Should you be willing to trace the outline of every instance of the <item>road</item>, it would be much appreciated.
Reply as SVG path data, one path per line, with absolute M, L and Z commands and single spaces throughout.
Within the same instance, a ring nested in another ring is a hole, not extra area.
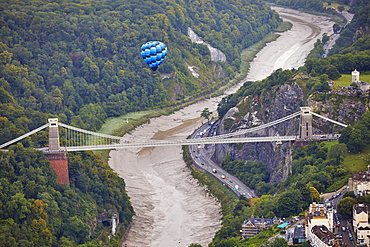
M 335 45 L 336 41 L 340 36 L 340 34 L 339 33 L 335 33 L 331 35 L 329 41 L 328 41 L 324 44 L 323 48 L 325 52 L 323 56 L 323 57 L 327 57 L 328 53 L 333 46 Z M 352 21 L 353 17 L 354 16 L 346 11 L 341 11 L 343 12 L 336 11 L 345 18 L 347 22 L 345 26 L 349 24 Z
M 189 150 L 192 158 L 196 167 L 202 170 L 207 172 L 212 175 L 231 190 L 238 196 L 244 195 L 247 198 L 253 198 L 257 197 L 254 192 L 248 186 L 243 183 L 236 177 L 230 174 L 223 169 L 217 164 L 211 160 L 211 155 L 213 154 L 215 145 L 213 144 L 208 144 L 206 145 L 193 145 L 189 146 Z M 209 132 L 212 136 L 215 132 L 218 121 L 216 121 L 211 124 L 207 123 L 203 125 L 192 134 L 192 138 L 202 138 L 201 133 Z
M 350 220 L 349 220 L 345 217 L 336 213 L 337 204 L 338 204 L 341 199 L 342 199 L 344 194 L 347 190 L 347 186 L 343 186 L 342 188 L 337 191 L 323 195 L 321 196 L 325 199 L 325 203 L 332 203 L 332 205 L 334 209 L 335 214 L 334 215 L 334 227 L 335 225 L 333 232 L 337 237 L 341 236 L 341 237 L 344 242 L 348 247 L 352 247 L 356 246 L 355 240 L 356 242 L 355 235 L 353 229 L 353 227 Z

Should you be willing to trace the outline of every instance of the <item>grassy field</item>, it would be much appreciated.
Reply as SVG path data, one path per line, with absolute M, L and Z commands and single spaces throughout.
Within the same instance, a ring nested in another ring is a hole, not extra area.
M 347 9 L 349 9 L 349 6 L 347 5 L 335 3 L 331 2 L 330 6 L 327 2 L 323 2 L 323 5 L 326 7 L 330 7 L 338 9 L 339 6 L 343 6 Z
M 347 154 L 344 159 L 343 163 L 351 172 L 356 173 L 361 171 L 365 171 L 367 170 L 367 166 L 370 165 L 370 145 L 369 145 L 359 154 L 355 154 L 347 153 Z M 323 142 L 324 147 L 328 148 L 328 149 L 332 146 L 339 143 L 337 142 L 339 141 L 332 141 L 330 142 Z
M 341 77 L 333 82 L 336 84 L 334 85 L 339 86 L 347 86 L 351 85 L 352 81 L 352 75 L 348 74 L 341 74 Z M 365 72 L 367 73 L 360 74 L 360 80 L 365 82 L 370 83 L 370 72 Z
M 369 145 L 359 154 L 347 154 L 344 160 L 344 165 L 351 171 L 356 173 L 362 171 L 367 171 L 367 166 L 370 165 L 370 145 Z
M 112 135 L 116 135 L 118 133 L 125 127 L 132 124 L 134 122 L 148 115 L 150 115 L 155 113 L 158 111 L 142 111 L 138 112 L 134 112 L 123 115 L 119 117 L 109 118 L 106 121 L 98 132 L 100 133 Z

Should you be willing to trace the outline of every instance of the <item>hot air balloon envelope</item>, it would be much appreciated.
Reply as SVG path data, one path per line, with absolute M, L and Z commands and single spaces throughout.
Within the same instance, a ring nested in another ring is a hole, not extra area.
M 164 60 L 167 54 L 167 49 L 166 45 L 161 42 L 157 41 L 149 41 L 141 46 L 141 55 L 144 60 L 153 71 L 155 71 L 158 67 Z

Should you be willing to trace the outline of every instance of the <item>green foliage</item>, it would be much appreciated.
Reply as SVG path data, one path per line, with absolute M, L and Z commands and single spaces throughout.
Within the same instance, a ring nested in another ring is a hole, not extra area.
M 227 79 L 214 76 L 215 70 L 232 77 L 239 68 L 239 55 L 242 50 L 261 39 L 279 25 L 281 21 L 276 13 L 260 0 L 243 0 L 239 2 L 225 2 L 221 0 L 197 2 L 187 2 L 168 0 L 159 2 L 147 1 L 143 4 L 133 0 L 120 1 L 114 0 L 73 2 L 35 1 L 24 3 L 12 0 L 3 3 L 0 8 L 0 108 L 1 116 L 14 123 L 15 119 L 24 115 L 35 125 L 48 117 L 45 113 L 51 113 L 65 118 L 65 123 L 70 123 L 93 130 L 99 128 L 106 117 L 123 115 L 129 112 L 173 104 L 177 99 L 209 93 L 219 88 Z M 149 40 L 161 40 L 169 47 L 169 54 L 159 70 L 171 78 L 163 79 L 161 75 L 153 76 L 139 54 L 140 45 Z M 222 63 L 211 61 L 210 52 L 206 46 L 194 43 L 186 36 L 189 26 L 206 41 L 226 54 L 227 62 Z M 199 77 L 192 76 L 186 64 L 199 68 Z M 22 127 L 27 131 L 33 129 L 26 125 Z M 20 128 L 22 124 L 16 124 L 15 128 Z M 5 142 L 12 136 L 6 136 Z
M 338 142 L 346 144 L 347 147 L 350 152 L 355 153 L 360 153 L 366 146 L 366 145 L 370 144 L 370 113 L 368 110 L 361 118 L 361 119 L 352 126 L 349 126 L 341 130 L 341 135 Z
M 320 192 L 326 192 L 331 185 L 336 181 L 345 181 L 350 175 L 346 169 L 342 165 L 342 157 L 343 153 L 340 153 L 346 148 L 341 145 L 331 147 L 329 154 L 327 149 L 319 146 L 316 142 L 312 142 L 307 146 L 296 150 L 293 156 L 294 159 L 292 165 L 293 170 L 292 174 L 288 179 L 287 183 L 294 183 L 300 181 L 315 188 Z M 336 188 L 330 188 L 333 190 L 340 188 L 343 184 L 338 184 Z M 336 152 L 339 156 L 333 156 Z
M 211 116 L 212 112 L 209 111 L 209 108 L 204 108 L 200 116 L 206 118 L 209 123 L 210 114 Z
M 195 244 L 193 243 L 188 246 L 190 247 L 203 247 L 199 244 Z
M 13 242 L 13 246 L 53 246 L 59 244 L 58 246 L 76 246 L 80 244 L 90 243 L 90 233 L 97 235 L 93 232 L 99 230 L 97 218 L 99 213 L 104 211 L 117 213 L 122 227 L 127 227 L 133 214 L 133 210 L 125 192 L 125 185 L 122 179 L 115 174 L 108 165 L 103 163 L 99 156 L 88 152 L 84 153 L 71 154 L 69 158 L 70 176 L 71 182 L 70 186 L 60 185 L 56 182 L 56 174 L 40 150 L 24 149 L 20 143 L 11 147 L 10 152 L 0 152 L 0 167 L 7 170 L 0 174 L 0 220 L 1 224 L 0 239 L 0 245 L 7 246 Z M 98 246 L 92 244 L 89 246 Z
M 289 246 L 284 238 L 283 238 L 278 237 L 273 239 L 275 240 L 271 243 L 266 244 L 266 247 L 287 247 Z
M 269 178 L 269 172 L 267 166 L 261 162 L 254 162 L 250 161 L 238 160 L 232 161 L 229 154 L 227 154 L 224 159 L 222 163 L 223 169 L 236 176 L 244 183 L 248 185 L 251 189 L 256 189 L 258 184 L 259 186 L 258 188 L 262 190 L 267 190 L 261 182 L 268 182 Z
M 325 11 L 323 7 L 323 1 L 319 0 L 306 1 L 304 0 L 266 0 L 269 2 L 275 3 L 275 4 L 283 6 L 294 9 L 298 9 L 308 11 L 316 11 L 323 12 Z
M 296 148 L 293 155 L 292 173 L 287 180 L 279 184 L 267 186 L 267 182 L 261 181 L 256 186 L 256 190 L 263 194 L 273 191 L 275 195 L 263 195 L 254 202 L 254 206 L 250 208 L 245 208 L 243 216 L 247 218 L 252 214 L 256 216 L 275 216 L 285 217 L 302 213 L 312 201 L 320 201 L 319 193 L 335 191 L 345 185 L 351 175 L 342 162 L 347 150 L 365 147 L 368 143 L 368 126 L 366 112 L 363 122 L 359 122 L 353 126 L 342 129 L 341 143 L 332 145 L 328 148 L 314 143 L 302 148 Z M 358 30 L 365 30 L 368 25 L 368 14 L 369 10 L 367 2 L 359 1 L 352 6 L 352 11 L 357 13 L 349 28 L 341 34 L 339 41 L 340 49 L 337 44 L 333 50 L 340 54 L 325 58 L 321 58 L 323 51 L 323 44 L 329 39 L 325 35 L 322 41 L 317 40 L 314 51 L 306 62 L 305 66 L 299 69 L 299 71 L 307 72 L 316 78 L 296 80 L 306 90 L 305 94 L 309 95 L 314 91 L 329 91 L 327 80 L 336 79 L 344 72 L 348 74 L 355 69 L 366 72 L 370 64 L 369 37 L 367 32 L 358 32 Z M 224 116 L 229 109 L 237 105 L 240 110 L 244 107 L 237 104 L 247 96 L 258 97 L 269 87 L 283 83 L 289 83 L 289 76 L 285 77 L 278 71 L 262 82 L 246 82 L 235 94 L 225 97 L 219 105 L 218 111 L 220 116 Z M 236 237 L 222 233 L 217 233 L 212 246 L 228 246 L 229 242 L 233 246 L 261 246 L 261 243 L 255 245 L 251 242 L 245 243 Z M 291 7 L 297 6 L 312 10 L 316 7 L 309 9 L 308 4 L 313 3 L 321 8 L 321 1 L 288 1 L 270 0 L 272 2 Z M 340 207 L 341 213 L 351 215 L 353 203 L 368 202 L 370 197 L 357 200 L 346 196 Z M 232 171 L 234 165 L 236 171 L 243 175 L 243 166 L 246 161 L 233 161 L 229 158 L 224 161 Z M 315 100 L 323 101 L 328 100 L 330 96 L 320 94 L 321 99 L 316 96 Z M 235 121 L 227 119 L 228 130 Z M 286 246 L 286 243 L 277 243 L 277 246 Z M 353 43 L 356 31 L 356 37 L 361 36 Z M 344 145 L 351 139 L 350 146 Z M 227 225 L 224 225 L 224 232 L 227 232 Z M 297 71 L 291 70 L 292 75 Z M 265 246 L 274 246 L 272 243 Z M 359 137 L 361 132 L 363 138 Z M 227 240 L 221 237 L 228 237 Z
M 337 210 L 338 214 L 345 215 L 343 216 L 351 217 L 353 214 L 353 206 L 356 202 L 357 201 L 353 198 L 349 197 L 345 197 L 339 201 L 337 205 Z

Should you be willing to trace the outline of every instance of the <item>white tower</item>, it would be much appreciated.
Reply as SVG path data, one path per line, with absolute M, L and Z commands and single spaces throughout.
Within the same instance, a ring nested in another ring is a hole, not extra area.
M 358 84 L 359 81 L 360 83 L 360 77 L 359 79 L 360 75 L 360 72 L 355 69 L 356 70 L 352 71 L 352 83 L 354 83 Z

